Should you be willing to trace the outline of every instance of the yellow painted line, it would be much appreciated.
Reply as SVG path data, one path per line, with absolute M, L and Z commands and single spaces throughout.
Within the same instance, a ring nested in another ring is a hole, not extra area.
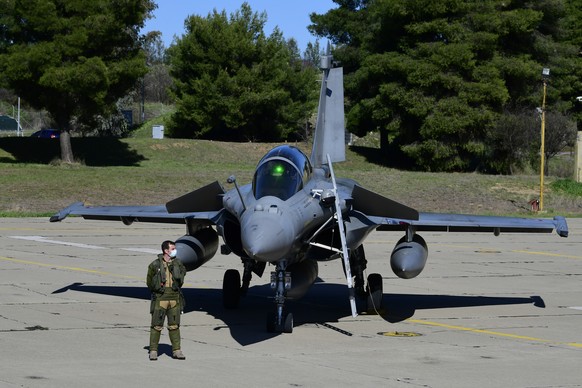
M 535 255 L 540 255 L 554 257 L 559 257 L 577 259 L 582 259 L 582 256 L 569 255 L 559 254 L 544 252 L 533 251 L 521 250 L 513 250 L 510 252 L 523 253 Z
M 505 252 L 521 253 L 544 256 L 556 257 L 576 259 L 582 259 L 582 256 L 573 255 L 569 255 L 539 251 L 517 250 L 510 250 Z M 430 245 L 437 245 L 441 246 L 446 247 L 460 248 L 469 249 L 478 253 L 491 253 L 493 249 L 481 248 L 476 248 L 473 246 L 455 245 L 451 244 L 437 243 L 433 243 Z M 499 251 L 502 253 L 505 251 Z
M 470 332 L 474 333 L 485 334 L 493 336 L 501 337 L 524 340 L 551 344 L 564 345 L 582 349 L 582 343 L 570 342 L 562 342 L 538 338 L 507 333 L 498 332 L 489 330 L 477 329 L 460 326 L 444 324 L 435 322 L 422 320 L 412 319 L 408 319 L 407 322 L 430 326 L 439 327 L 454 330 Z
M 0 261 L 4 261 L 23 264 L 34 265 L 42 267 L 53 268 L 64 270 L 68 270 L 78 272 L 109 276 L 118 278 L 131 279 L 145 281 L 143 277 L 130 276 L 117 274 L 103 271 L 86 269 L 85 268 L 64 266 L 49 264 L 38 262 L 17 259 L 4 257 L 0 256 Z M 192 286 L 192 284 L 184 283 L 184 286 Z
M 0 256 L 0 260 L 5 261 L 22 264 L 34 265 L 42 267 L 53 268 L 78 272 L 89 273 L 93 274 L 110 276 L 120 278 L 132 279 L 136 279 L 143 280 L 143 278 L 141 277 L 130 276 L 117 274 L 103 271 L 86 269 L 84 268 L 64 266 L 49 264 L 38 262 L 16 259 L 4 257 Z

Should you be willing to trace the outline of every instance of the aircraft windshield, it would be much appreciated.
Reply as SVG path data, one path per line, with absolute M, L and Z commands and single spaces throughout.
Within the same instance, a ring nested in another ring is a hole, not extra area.
M 281 146 L 273 149 L 262 158 L 256 170 L 253 182 L 253 190 L 255 198 L 259 199 L 264 196 L 274 196 L 284 200 L 288 199 L 303 188 L 304 183 L 309 179 L 311 172 L 311 166 L 306 155 L 297 148 L 289 146 Z

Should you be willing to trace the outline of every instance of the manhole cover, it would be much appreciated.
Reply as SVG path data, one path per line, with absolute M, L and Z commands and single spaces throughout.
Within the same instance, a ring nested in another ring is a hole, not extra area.
M 422 336 L 422 334 L 414 332 L 401 332 L 396 331 L 392 332 L 379 332 L 378 334 L 383 336 L 394 337 L 415 337 Z

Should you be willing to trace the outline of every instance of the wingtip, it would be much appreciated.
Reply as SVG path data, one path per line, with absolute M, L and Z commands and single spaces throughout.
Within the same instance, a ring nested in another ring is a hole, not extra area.
M 559 236 L 566 238 L 567 237 L 568 237 L 569 230 L 568 232 L 568 226 L 565 218 L 561 216 L 555 216 L 554 218 L 556 230 Z
M 82 207 L 84 203 L 80 202 L 76 202 L 61 210 L 52 216 L 50 217 L 49 221 L 52 222 L 59 222 L 66 218 L 75 208 Z

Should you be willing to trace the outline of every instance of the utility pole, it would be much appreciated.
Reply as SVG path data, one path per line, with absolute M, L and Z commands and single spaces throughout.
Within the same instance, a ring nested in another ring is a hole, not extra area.
M 541 144 L 540 157 L 541 161 L 540 166 L 540 186 L 539 211 L 543 211 L 543 204 L 544 182 L 545 155 L 545 105 L 546 99 L 547 83 L 550 73 L 550 68 L 543 68 L 542 72 L 543 84 L 543 97 L 541 111 Z
M 17 121 L 17 136 L 24 136 L 20 122 L 20 97 L 18 97 L 18 102 Z

